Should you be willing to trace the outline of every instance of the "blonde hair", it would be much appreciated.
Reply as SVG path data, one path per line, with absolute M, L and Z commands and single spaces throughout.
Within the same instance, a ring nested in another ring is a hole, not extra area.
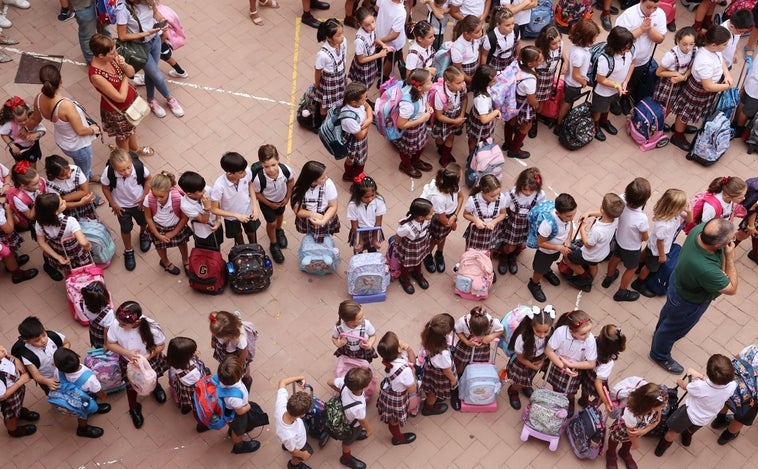
M 110 147 L 109 161 L 111 165 L 118 163 L 128 162 L 131 161 L 131 157 L 128 151 L 117 147 L 110 144 Z
M 172 173 L 162 170 L 151 178 L 150 185 L 151 189 L 159 190 L 164 191 L 170 191 L 176 184 L 176 178 Z
M 679 189 L 671 188 L 664 192 L 664 193 L 656 203 L 653 210 L 653 220 L 663 221 L 672 219 L 678 216 L 685 209 L 688 202 L 685 192 Z

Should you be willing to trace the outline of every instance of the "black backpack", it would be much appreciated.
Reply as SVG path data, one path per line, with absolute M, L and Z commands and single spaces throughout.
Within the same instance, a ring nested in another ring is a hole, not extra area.
M 19 338 L 13 345 L 11 349 L 11 354 L 20 360 L 26 359 L 38 368 L 40 367 L 40 360 L 36 354 L 25 346 L 25 342 Z M 56 331 L 47 330 L 46 332 L 49 338 L 59 348 L 63 346 L 63 341 L 60 335 Z
M 564 119 L 559 132 L 559 142 L 566 148 L 573 151 L 583 147 L 590 143 L 594 139 L 595 127 L 589 102 L 585 100 L 582 104 L 576 106 L 571 109 Z M 588 95 L 590 91 L 586 91 L 583 95 Z
M 253 243 L 249 244 L 237 245 L 232 248 L 229 255 L 229 284 L 232 291 L 236 293 L 245 294 L 259 292 L 264 290 L 270 286 L 273 269 L 273 265 L 271 260 L 262 247 L 258 244 Z
M 138 155 L 134 151 L 129 151 L 135 170 L 138 184 L 144 187 L 145 179 L 145 168 Z M 109 183 L 108 186 L 112 192 L 116 186 L 116 177 L 114 168 L 111 166 L 110 162 L 106 162 L 107 174 L 108 179 Z
M 258 161 L 251 164 L 251 169 L 253 180 L 257 178 L 259 182 L 260 188 L 261 194 L 265 189 L 267 185 L 267 180 L 264 173 L 262 163 Z M 280 170 L 285 177 L 288 181 L 291 173 L 285 164 L 279 163 Z

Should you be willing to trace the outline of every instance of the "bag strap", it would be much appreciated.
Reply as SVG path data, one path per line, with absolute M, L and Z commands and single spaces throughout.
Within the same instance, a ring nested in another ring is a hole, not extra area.
M 120 109 L 104 94 L 101 94 L 102 98 L 105 99 L 108 104 L 118 113 L 122 116 L 125 116 L 126 113 Z M 136 89 L 134 89 L 135 95 L 135 100 L 136 102 L 136 97 L 140 95 L 137 93 Z M 127 86 L 131 89 L 133 89 L 133 87 L 131 83 Z M 134 100 L 130 105 L 134 103 Z M 128 92 L 127 95 L 128 97 Z
M 140 33 L 144 32 L 140 21 L 134 10 L 128 1 L 129 0 L 125 0 L 124 3 L 125 6 L 137 23 L 139 28 Z

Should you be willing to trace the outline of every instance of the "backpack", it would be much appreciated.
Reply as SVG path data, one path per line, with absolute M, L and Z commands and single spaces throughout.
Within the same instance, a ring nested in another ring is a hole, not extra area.
M 456 275 L 454 293 L 462 298 L 476 301 L 488 298 L 494 275 L 492 263 L 488 251 L 469 249 L 465 251 L 455 269 Z
M 155 389 L 157 382 L 157 374 L 152 368 L 148 360 L 143 355 L 138 355 L 136 363 L 131 361 L 127 364 L 126 373 L 127 380 L 139 396 L 147 396 Z
M 747 212 L 744 218 L 745 220 L 750 213 L 755 213 L 755 209 L 753 207 L 758 201 L 758 177 L 753 177 L 755 178 L 750 178 L 745 181 L 747 185 L 747 191 L 745 197 L 743 201 L 739 203 L 745 210 Z M 744 219 L 743 222 L 747 223 Z
M 638 146 L 641 151 L 647 151 L 656 148 L 661 148 L 665 146 L 669 143 L 669 138 L 664 134 L 663 129 L 665 114 L 663 106 L 652 98 L 646 97 L 639 101 L 633 108 L 630 115 L 627 119 L 628 129 L 629 134 Z
M 519 107 L 516 99 L 517 87 L 518 83 L 524 79 L 523 74 L 516 60 L 500 72 L 498 74 L 493 85 L 489 87 L 489 91 L 494 107 L 500 110 L 502 114 L 502 119 L 506 122 L 519 115 Z
M 65 279 L 65 285 L 68 303 L 71 314 L 74 319 L 81 324 L 87 326 L 89 325 L 89 320 L 83 311 L 82 289 L 91 283 L 95 281 L 105 282 L 102 269 L 94 265 L 90 264 L 72 269 Z
M 498 345 L 508 358 L 515 355 L 515 350 L 512 349 L 510 344 L 513 341 L 514 333 L 516 329 L 527 315 L 533 308 L 540 309 L 536 306 L 532 307 L 524 305 L 519 305 L 505 314 L 501 321 L 503 328 L 503 333 L 504 337 L 500 340 Z
M 325 402 L 313 394 L 313 389 L 311 385 L 307 384 L 305 386 L 310 392 L 312 399 L 312 403 L 311 407 L 302 419 L 309 435 L 320 439 L 326 431 L 326 421 Z M 295 386 L 293 382 L 293 394 L 295 391 Z
M 530 398 L 530 402 L 525 408 L 522 413 L 522 419 L 527 426 L 532 429 L 543 434 L 551 436 L 559 436 L 568 415 L 568 399 L 565 394 L 555 392 L 544 388 L 534 390 Z
M 533 207 L 527 215 L 528 223 L 528 231 L 526 244 L 528 248 L 538 249 L 538 236 L 539 238 L 538 228 L 543 221 L 548 221 L 551 225 L 551 233 L 547 240 L 554 238 L 558 233 L 558 224 L 554 217 L 555 203 L 551 200 L 544 200 Z
M 613 72 L 615 65 L 615 61 L 613 55 L 606 54 L 605 49 L 607 44 L 604 40 L 593 45 L 590 49 L 591 57 L 589 67 L 587 73 L 587 86 L 592 87 L 597 85 L 596 79 L 597 75 L 598 61 L 601 56 L 607 60 L 608 66 L 608 71 L 605 77 L 609 77 Z
M 346 110 L 342 111 L 342 105 L 336 104 L 329 109 L 325 118 L 321 125 L 318 133 L 321 141 L 328 152 L 338 160 L 342 159 L 348 156 L 349 150 L 344 137 L 341 122 L 345 118 L 357 120 L 359 115 L 351 110 Z
M 345 414 L 345 410 L 356 406 L 361 403 L 356 401 L 344 406 L 342 402 L 342 392 L 345 388 L 344 384 L 338 395 L 333 397 L 326 401 L 325 406 L 325 427 L 330 436 L 336 440 L 344 440 L 348 438 L 352 435 L 355 420 L 348 422 Z
M 592 2 L 585 0 L 558 0 L 555 7 L 554 22 L 563 30 L 562 32 L 567 33 L 570 28 L 576 23 L 582 19 L 591 17 L 592 13 Z
M 27 230 L 32 229 L 33 220 L 28 219 L 19 209 L 16 205 L 14 201 L 15 198 L 19 198 L 23 204 L 30 208 L 34 207 L 34 202 L 28 193 L 12 185 L 8 189 L 6 195 L 6 199 L 11 209 L 16 221 L 15 226 L 21 230 Z M 40 177 L 40 186 L 38 190 L 40 194 L 46 193 L 46 184 L 44 178 Z
M 386 292 L 390 282 L 390 276 L 384 255 L 378 251 L 354 255 L 350 260 L 347 271 L 347 279 L 348 293 L 353 296 L 365 296 L 380 295 Z
M 654 293 L 660 296 L 665 295 L 667 291 L 671 274 L 677 264 L 681 248 L 679 244 L 673 243 L 667 256 L 667 260 L 665 264 L 660 265 L 658 271 L 649 275 L 645 280 L 645 285 Z
M 758 352 L 758 347 L 754 345 L 749 347 L 747 354 L 731 360 L 735 371 L 737 386 L 733 394 L 726 403 L 736 416 L 743 416 L 756 406 L 756 400 L 758 397 L 758 384 L 756 381 L 756 372 L 752 365 L 755 357 Z
M 487 406 L 495 402 L 502 386 L 498 372 L 493 363 L 476 363 L 474 362 L 467 365 L 459 381 L 459 398 L 469 405 Z
M 92 246 L 91 253 L 95 264 L 101 268 L 107 268 L 110 264 L 116 250 L 114 234 L 105 224 L 98 220 L 80 219 L 79 222 L 82 232 L 85 236 Z
M 121 390 L 125 388 L 126 384 L 123 379 L 119 362 L 119 355 L 102 348 L 88 350 L 84 359 L 84 365 L 91 370 L 101 384 L 103 391 L 110 394 Z
M 569 111 L 564 120 L 559 132 L 559 142 L 567 149 L 573 151 L 582 148 L 594 140 L 595 126 L 592 116 L 590 103 L 586 101 L 581 104 L 574 107 Z
M 181 219 L 184 215 L 181 209 L 181 200 L 184 194 L 178 186 L 175 186 L 171 188 L 169 193 L 172 207 L 173 213 Z M 147 195 L 148 205 L 154 217 L 157 212 L 158 208 L 158 204 L 157 200 L 150 190 Z
M 129 154 L 132 159 L 136 175 L 138 185 L 144 187 L 145 179 L 145 168 L 137 153 L 129 150 Z M 112 192 L 116 186 L 116 178 L 115 171 L 108 160 L 106 163 L 106 174 L 109 182 L 108 186 Z
M 521 34 L 521 38 L 526 39 L 533 39 L 537 37 L 542 29 L 547 25 L 553 22 L 554 16 L 552 0 L 538 0 L 537 4 L 531 11 L 530 22 L 526 25 Z
M 195 415 L 199 423 L 210 429 L 217 430 L 222 428 L 234 419 L 236 414 L 234 409 L 229 409 L 224 406 L 223 398 L 235 398 L 240 399 L 244 396 L 241 390 L 233 387 L 221 387 L 219 380 L 217 375 L 206 375 L 196 382 L 194 392 L 193 399 Z
M 75 416 L 80 419 L 86 419 L 91 415 L 97 412 L 98 405 L 95 399 L 81 388 L 89 378 L 93 376 L 92 371 L 86 370 L 75 382 L 71 382 L 66 378 L 65 373 L 59 371 L 59 387 L 56 389 L 50 389 L 48 396 L 48 401 L 60 414 Z
M 580 459 L 596 459 L 603 451 L 606 431 L 605 418 L 597 406 L 590 405 L 574 416 L 568 423 L 566 427 L 566 434 L 568 438 L 575 455 Z
M 442 110 L 443 114 L 447 108 L 448 98 L 444 88 L 444 79 L 441 75 L 433 84 L 427 95 L 427 101 L 434 110 L 435 97 L 439 96 L 443 106 Z M 436 119 L 436 112 L 433 112 L 430 119 L 430 123 L 433 124 Z
M 747 9 L 752 11 L 756 4 L 756 0 L 732 0 L 730 4 L 727 7 L 724 12 L 725 20 L 732 16 L 737 10 L 743 9 Z
M 505 159 L 501 147 L 495 143 L 491 137 L 477 143 L 468 160 L 465 175 L 465 181 L 468 186 L 472 187 L 485 175 L 490 174 L 496 177 L 500 180 L 502 176 Z
M 702 222 L 702 217 L 704 206 L 706 203 L 714 209 L 715 213 L 715 218 L 720 218 L 723 212 L 723 208 L 720 202 L 713 193 L 706 191 L 703 191 L 696 193 L 690 203 L 692 211 L 692 222 L 684 224 L 682 230 L 687 235 L 696 226 Z
M 412 101 L 410 97 L 410 87 L 392 77 L 381 85 L 380 91 L 380 95 L 375 104 L 375 122 L 378 133 L 391 141 L 395 141 L 399 140 L 404 131 L 397 128 L 397 121 L 399 113 L 399 104 L 401 100 Z M 420 102 L 413 102 L 414 108 L 414 114 L 418 112 Z
M 747 148 L 747 153 L 749 154 L 758 153 L 758 119 L 753 118 L 750 124 L 748 136 L 745 141 Z
M 388 239 L 388 248 L 385 256 L 389 270 L 390 276 L 392 280 L 400 278 L 401 268 L 401 263 L 397 251 L 396 236 L 394 235 Z
M 438 77 L 442 77 L 443 72 L 450 66 L 452 62 L 451 55 L 451 51 L 453 43 L 452 41 L 446 41 L 441 44 L 439 48 L 435 53 L 433 57 L 432 66 L 436 69 Z
M 316 99 L 316 88 L 311 85 L 307 89 L 301 98 L 298 105 L 297 112 L 297 122 L 303 127 L 315 133 L 319 133 L 320 123 L 320 104 Z
M 266 253 L 262 246 L 256 243 L 233 246 L 229 254 L 228 272 L 230 289 L 235 293 L 244 294 L 259 292 L 264 290 L 270 286 L 273 269 L 273 265 L 271 260 Z
M 666 392 L 668 396 L 667 404 L 661 411 L 661 419 L 657 426 L 656 426 L 644 436 L 648 436 L 658 438 L 662 437 L 668 430 L 667 420 L 678 408 L 686 393 L 680 399 L 678 395 L 678 385 L 673 388 L 669 388 L 664 385 L 660 385 Z
M 734 115 L 740 99 L 738 86 L 722 91 L 716 103 L 716 111 L 719 111 L 729 118 Z
M 168 22 L 167 34 L 169 46 L 174 50 L 181 48 L 186 43 L 186 35 L 181 24 L 178 14 L 174 10 L 167 6 L 159 3 L 157 4 L 157 8 L 160 13 Z
M 38 368 L 40 367 L 40 361 L 38 356 L 31 350 L 26 347 L 24 341 L 19 338 L 13 345 L 11 349 L 11 355 L 21 360 L 26 359 L 31 363 Z M 50 330 L 46 330 L 46 333 L 49 339 L 59 348 L 63 346 L 63 341 L 61 336 L 57 332 Z
M 200 292 L 214 295 L 222 293 L 225 289 L 227 280 L 227 265 L 218 249 L 208 249 L 201 247 L 193 247 L 189 256 L 189 277 L 188 281 L 191 288 Z
M 718 111 L 706 119 L 704 126 L 699 130 L 692 145 L 692 148 L 686 157 L 689 160 L 693 160 L 704 166 L 709 166 L 715 163 L 725 154 L 729 147 L 731 138 L 731 122 L 722 112 Z
M 326 275 L 336 272 L 337 267 L 341 260 L 339 254 L 339 249 L 335 247 L 333 239 L 330 235 L 325 235 L 322 243 L 316 242 L 312 235 L 308 234 L 304 236 L 300 245 L 298 253 L 300 269 L 307 273 L 317 275 Z
M 633 391 L 648 383 L 645 379 L 638 376 L 631 376 L 623 379 L 614 384 L 614 385 L 609 391 L 609 399 L 614 405 L 616 407 L 620 409 L 625 407 L 629 396 Z
M 96 13 L 98 25 L 103 26 L 111 24 L 116 24 L 116 8 L 118 4 L 118 0 L 96 0 Z
M 267 180 L 264 173 L 263 167 L 261 162 L 257 161 L 251 164 L 252 180 L 257 178 L 260 186 L 260 192 L 263 192 L 267 186 Z M 285 177 L 285 179 L 289 180 L 291 174 L 290 171 L 286 165 L 282 163 L 279 163 L 279 168 L 282 173 Z

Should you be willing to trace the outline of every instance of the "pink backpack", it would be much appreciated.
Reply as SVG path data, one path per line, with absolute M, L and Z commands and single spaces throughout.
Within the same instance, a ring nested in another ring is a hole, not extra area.
M 714 208 L 716 214 L 716 218 L 720 218 L 723 212 L 723 208 L 721 204 L 714 194 L 707 191 L 703 191 L 695 194 L 690 203 L 692 208 L 693 218 L 692 222 L 685 224 L 682 230 L 687 234 L 696 226 L 702 222 L 703 207 L 706 203 L 710 205 Z
M 91 264 L 72 269 L 71 273 L 66 276 L 65 285 L 69 307 L 72 317 L 81 324 L 87 326 L 89 325 L 89 320 L 83 311 L 81 290 L 92 282 L 97 281 L 104 282 L 103 271 L 100 267 Z
M 186 36 L 178 16 L 174 10 L 167 6 L 162 4 L 158 4 L 157 8 L 160 13 L 168 22 L 168 28 L 167 32 L 168 36 L 168 41 L 172 49 L 176 50 L 183 46 L 186 40 Z
M 447 109 L 448 99 L 447 95 L 444 90 L 444 78 L 440 77 L 437 81 L 433 83 L 432 87 L 429 91 L 427 97 L 427 101 L 432 108 L 434 108 L 435 97 L 439 95 L 443 107 L 442 110 L 444 113 Z M 430 121 L 433 124 L 436 118 L 436 112 L 433 112 Z
M 395 235 L 394 235 L 389 238 L 388 243 L 388 247 L 386 255 L 387 264 L 389 268 L 389 272 L 392 280 L 400 278 L 401 264 L 397 251 L 397 244 L 396 246 L 397 239 Z
M 6 196 L 12 212 L 16 219 L 16 226 L 23 230 L 32 228 L 31 224 L 32 220 L 30 220 L 16 207 L 14 200 L 16 198 L 20 199 L 26 206 L 33 207 L 34 202 L 27 192 L 13 186 L 8 189 Z M 44 178 L 40 177 L 40 186 L 38 190 L 40 195 L 46 193 L 46 183 Z
M 181 199 L 184 194 L 177 186 L 171 187 L 170 194 L 172 208 L 175 214 L 180 218 L 184 215 L 181 209 Z M 157 201 L 155 197 L 152 192 L 148 192 L 147 196 L 148 204 L 153 216 L 157 213 L 158 205 Z
M 139 396 L 146 396 L 153 392 L 157 383 L 157 375 L 146 358 L 138 354 L 136 363 L 130 361 L 127 366 L 127 379 L 128 381 Z
M 455 287 L 455 293 L 462 298 L 476 301 L 488 298 L 494 275 L 492 262 L 488 251 L 470 249 L 465 251 L 460 261 L 454 270 L 456 272 Z

